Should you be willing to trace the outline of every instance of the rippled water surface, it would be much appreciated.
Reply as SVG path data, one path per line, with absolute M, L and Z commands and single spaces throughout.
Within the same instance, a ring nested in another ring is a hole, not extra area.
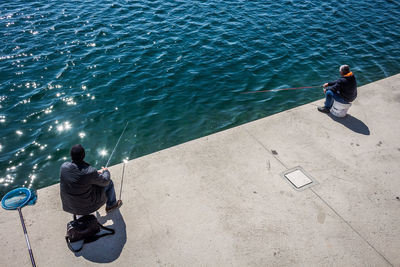
M 336 1 L 332 0 L 312 1 L 228 1 L 103 1 L 17 1 L 0 1 L 0 195 L 17 186 L 38 188 L 58 182 L 59 167 L 68 157 L 70 147 L 77 143 L 83 144 L 87 152 L 87 161 L 98 167 L 105 165 L 126 123 L 128 127 L 110 162 L 114 164 L 279 112 L 323 97 L 320 88 L 252 94 L 239 94 L 246 91 L 317 85 L 337 78 L 339 64 L 350 64 L 360 84 L 371 82 L 400 72 L 400 6 L 398 1 Z

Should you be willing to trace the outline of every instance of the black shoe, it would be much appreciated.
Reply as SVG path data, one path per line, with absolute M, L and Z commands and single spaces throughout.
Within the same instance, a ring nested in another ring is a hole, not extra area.
M 106 213 L 109 213 L 115 210 L 120 208 L 121 207 L 123 203 L 122 204 L 122 200 L 118 200 L 116 204 L 110 207 L 106 207 Z
M 323 113 L 329 113 L 330 111 L 330 110 L 324 107 L 320 107 L 316 108 L 319 109 L 317 110 Z

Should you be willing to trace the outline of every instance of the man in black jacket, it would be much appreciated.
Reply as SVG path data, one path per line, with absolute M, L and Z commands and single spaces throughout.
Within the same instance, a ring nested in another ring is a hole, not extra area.
M 357 86 L 356 79 L 354 75 L 350 70 L 349 65 L 343 65 L 339 68 L 341 77 L 337 80 L 332 82 L 326 83 L 323 85 L 324 89 L 324 93 L 326 94 L 326 98 L 324 107 L 318 107 L 318 111 L 325 113 L 329 113 L 334 101 L 334 100 L 341 103 L 348 104 L 353 101 L 354 101 L 357 96 Z
M 85 151 L 81 145 L 74 145 L 71 149 L 70 153 L 72 162 L 67 162 L 63 163 L 60 169 L 60 192 L 63 210 L 76 215 L 86 215 L 94 212 L 106 203 L 106 212 L 108 213 L 119 208 L 122 204 L 121 200 L 117 201 L 113 183 L 110 177 L 110 173 L 107 168 L 102 167 L 100 171 L 97 170 L 84 161 Z

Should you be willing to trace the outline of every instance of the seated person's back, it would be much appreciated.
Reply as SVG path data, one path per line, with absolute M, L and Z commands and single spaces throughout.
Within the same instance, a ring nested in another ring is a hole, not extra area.
M 78 215 L 85 215 L 96 211 L 107 202 L 106 211 L 108 212 L 119 207 L 122 203 L 120 200 L 116 201 L 114 187 L 110 177 L 109 171 L 105 168 L 98 172 L 96 169 L 84 161 L 85 153 L 83 147 L 80 145 L 74 145 L 71 150 L 71 156 L 72 162 L 67 162 L 63 163 L 60 169 L 60 193 L 62 202 L 63 210 L 70 213 Z

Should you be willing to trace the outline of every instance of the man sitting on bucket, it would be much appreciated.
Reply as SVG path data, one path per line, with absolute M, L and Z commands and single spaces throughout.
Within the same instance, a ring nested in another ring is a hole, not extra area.
M 345 104 L 348 104 L 356 99 L 357 95 L 357 87 L 356 78 L 350 70 L 349 65 L 343 65 L 339 68 L 341 77 L 337 80 L 332 82 L 326 83 L 323 85 L 326 96 L 325 103 L 324 107 L 318 107 L 318 111 L 325 113 L 329 113 L 335 99 L 335 101 Z
M 106 203 L 106 212 L 108 213 L 119 208 L 122 204 L 121 200 L 117 201 L 113 183 L 110 177 L 110 173 L 107 168 L 102 167 L 100 171 L 97 170 L 84 161 L 85 151 L 81 145 L 74 145 L 71 149 L 70 153 L 72 162 L 67 162 L 63 163 L 60 169 L 60 193 L 62 202 L 63 210 L 76 215 L 87 215 L 96 211 Z

